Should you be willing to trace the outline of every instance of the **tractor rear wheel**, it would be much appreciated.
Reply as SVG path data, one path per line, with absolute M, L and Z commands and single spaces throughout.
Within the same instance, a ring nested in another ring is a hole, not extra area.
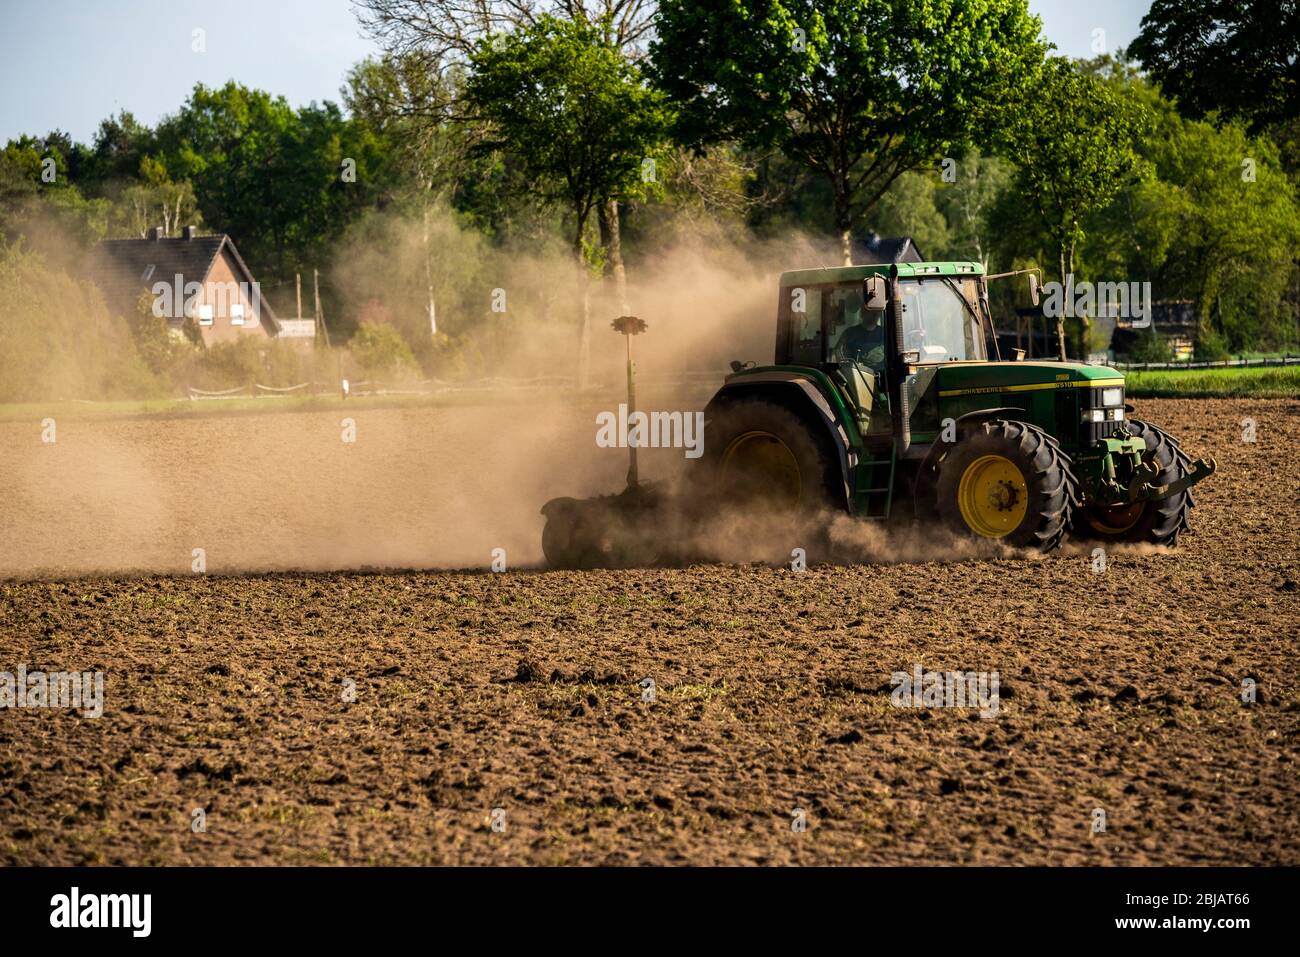
M 759 509 L 775 515 L 809 517 L 837 506 L 836 484 L 842 485 L 840 470 L 828 443 L 812 432 L 805 420 L 784 406 L 765 400 L 750 399 L 726 403 L 712 413 L 705 430 L 705 458 L 710 497 L 715 504 Z
M 1189 512 L 1194 502 L 1189 489 L 1163 499 L 1142 501 L 1127 505 L 1088 505 L 1075 512 L 1073 532 L 1077 537 L 1106 541 L 1142 542 L 1173 547 L 1180 532 L 1189 529 Z M 1165 486 L 1192 472 L 1190 460 L 1174 438 L 1160 428 L 1140 420 L 1128 419 L 1127 428 L 1132 434 L 1145 440 L 1147 449 L 1142 457 L 1144 463 L 1154 464 L 1159 470 L 1155 483 Z
M 1076 484 L 1069 461 L 1053 438 L 1035 426 L 1017 421 L 995 420 L 966 435 L 942 461 L 936 490 L 938 511 L 946 523 L 959 533 L 1004 541 L 1011 545 L 1048 551 L 1059 545 L 1070 522 L 1073 505 L 1076 500 Z

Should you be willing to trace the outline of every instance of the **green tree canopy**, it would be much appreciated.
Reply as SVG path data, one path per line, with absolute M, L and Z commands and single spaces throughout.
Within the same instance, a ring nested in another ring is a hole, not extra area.
M 159 125 L 158 140 L 167 169 L 173 178 L 190 180 L 203 217 L 212 227 L 234 235 L 245 258 L 281 281 L 288 281 L 295 270 L 323 263 L 329 241 L 336 239 L 359 210 L 371 204 L 386 186 L 381 171 L 385 146 L 372 129 L 345 118 L 334 103 L 312 104 L 295 111 L 284 99 L 231 82 L 217 90 L 198 85 L 180 111 Z
M 1266 135 L 1250 136 L 1242 120 L 1217 125 L 1183 117 L 1150 83 L 1122 64 L 1101 63 L 1092 65 L 1121 95 L 1136 100 L 1151 119 L 1150 133 L 1137 141 L 1136 148 L 1148 173 L 1125 186 L 1111 203 L 1090 217 L 1082 253 L 1088 274 L 1100 279 L 1151 280 L 1157 299 L 1193 301 L 1202 320 L 1201 339 L 1212 338 L 1235 350 L 1279 348 L 1297 341 L 1284 298 L 1296 275 L 1292 260 L 1300 243 L 1300 194 L 1282 170 L 1277 146 Z
M 570 217 L 572 249 L 582 275 L 578 381 L 585 385 L 589 358 L 589 293 L 585 270 L 585 236 L 592 212 L 600 205 L 641 191 L 643 164 L 658 150 L 668 121 L 662 94 L 648 87 L 637 69 L 608 37 L 605 24 L 543 16 L 531 27 L 482 41 L 473 53 L 465 97 L 472 111 L 489 124 L 489 136 L 483 147 L 511 154 L 528 174 L 530 190 L 545 201 L 565 206 Z
M 1084 222 L 1091 213 L 1106 206 L 1137 171 L 1141 163 L 1132 146 L 1147 124 L 1142 107 L 1097 77 L 1082 71 L 1067 58 L 1050 58 L 1036 76 L 1032 94 L 1016 106 L 1005 134 L 1004 151 L 1018 165 L 1018 184 L 1051 240 L 1062 283 L 1073 270 L 1076 248 L 1084 236 Z
M 676 134 L 694 144 L 734 138 L 756 148 L 775 147 L 824 178 L 832 191 L 835 226 L 848 262 L 852 229 L 861 224 L 893 182 L 906 171 L 928 166 L 1001 123 L 1001 107 L 1043 58 L 1038 19 L 1029 14 L 1025 0 L 936 0 L 924 4 L 881 0 L 662 0 L 651 55 L 656 82 L 682 108 Z
M 1154 0 L 1128 53 L 1141 62 L 1184 115 L 1198 120 L 1216 112 L 1223 119 L 1244 118 L 1256 133 L 1268 125 L 1300 117 L 1300 5 L 1290 0 Z
M 600 24 L 544 17 L 533 27 L 482 41 L 472 57 L 473 70 L 467 82 L 467 99 L 476 115 L 490 124 L 490 135 L 484 146 L 512 153 L 530 174 L 532 189 L 547 201 L 564 204 L 572 218 L 572 247 L 580 256 L 586 227 L 597 203 L 609 198 L 621 198 L 638 190 L 643 162 L 659 148 L 668 117 L 662 95 L 646 86 L 639 72 L 605 36 Z

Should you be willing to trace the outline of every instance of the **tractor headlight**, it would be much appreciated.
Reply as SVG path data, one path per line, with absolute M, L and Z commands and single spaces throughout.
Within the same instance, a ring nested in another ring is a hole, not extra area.
M 1104 422 L 1106 418 L 1106 410 L 1102 409 L 1091 409 L 1089 410 L 1084 410 L 1082 420 L 1085 423 L 1097 423 Z
M 1123 402 L 1123 387 L 1109 387 L 1101 390 L 1101 404 L 1105 407 L 1110 407 L 1121 406 Z
M 1124 421 L 1125 417 L 1125 409 L 1121 407 L 1107 410 L 1107 418 L 1112 421 Z

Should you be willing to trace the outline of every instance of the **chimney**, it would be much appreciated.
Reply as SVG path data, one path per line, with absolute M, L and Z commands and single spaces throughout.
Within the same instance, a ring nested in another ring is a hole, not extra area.
M 182 231 L 182 239 L 189 241 L 194 239 L 196 235 L 196 227 L 193 225 L 186 225 Z
M 163 227 L 155 226 L 149 228 L 147 235 L 147 239 L 151 241 L 157 241 L 163 238 Z

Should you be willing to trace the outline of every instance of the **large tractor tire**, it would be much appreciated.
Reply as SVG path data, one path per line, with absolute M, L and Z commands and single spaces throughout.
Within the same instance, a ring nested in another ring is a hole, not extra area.
M 1077 537 L 1093 540 L 1139 542 L 1171 547 L 1176 545 L 1179 533 L 1189 529 L 1189 513 L 1194 501 L 1190 490 L 1185 490 L 1163 499 L 1142 501 L 1128 505 L 1088 505 L 1075 511 L 1072 533 Z M 1160 470 L 1155 483 L 1163 485 L 1173 482 L 1192 472 L 1190 460 L 1174 438 L 1160 428 L 1140 420 L 1130 419 L 1126 425 L 1132 434 L 1145 440 L 1147 449 L 1143 456 L 1143 462 L 1153 464 Z
M 829 509 L 844 510 L 841 473 L 833 448 L 796 413 L 772 401 L 748 399 L 724 404 L 712 412 L 705 428 L 705 473 L 709 485 L 708 498 L 715 505 L 762 510 L 771 514 L 795 517 L 813 517 Z
M 1077 497 L 1077 484 L 1068 458 L 1050 435 L 1033 425 L 1017 421 L 995 420 L 982 425 L 962 439 L 942 461 L 936 491 L 938 512 L 948 526 L 959 533 L 1004 541 L 1010 545 L 1047 551 L 1057 547 L 1065 535 Z

